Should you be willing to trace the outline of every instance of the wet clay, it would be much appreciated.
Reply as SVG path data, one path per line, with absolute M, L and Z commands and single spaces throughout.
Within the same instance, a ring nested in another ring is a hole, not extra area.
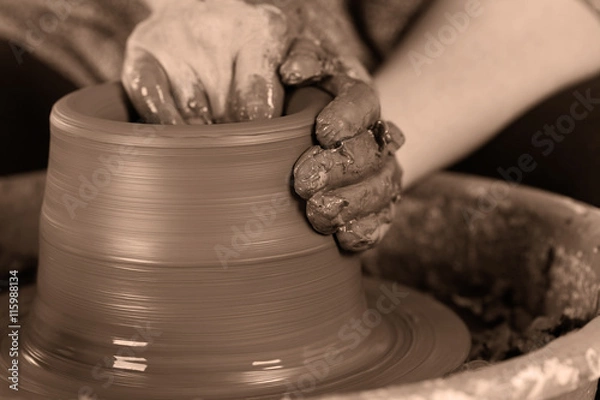
M 394 156 L 395 152 L 405 143 L 405 137 L 395 126 L 379 120 L 373 127 L 354 137 L 339 143 L 339 147 L 329 150 L 319 146 L 314 146 L 303 154 L 294 165 L 294 189 L 302 198 L 307 199 L 325 187 L 334 188 L 348 185 L 359 182 L 363 178 L 374 174 L 381 169 L 387 160 L 387 156 Z
M 364 284 L 357 258 L 340 253 L 332 237 L 317 234 L 306 221 L 304 211 L 289 182 L 296 157 L 313 144 L 311 133 L 314 117 L 330 97 L 314 89 L 307 89 L 289 100 L 289 115 L 269 121 L 203 126 L 164 126 L 127 123 L 132 117 L 119 84 L 87 88 L 63 98 L 53 109 L 51 150 L 40 227 L 40 249 L 37 294 L 22 331 L 21 393 L 35 393 L 41 398 L 73 398 L 84 388 L 87 396 L 111 399 L 164 399 L 264 397 L 353 390 L 418 380 L 447 373 L 464 361 L 470 344 L 466 328 L 451 312 L 434 301 L 411 290 L 378 281 Z
M 454 309 L 468 325 L 473 336 L 473 346 L 466 369 L 475 369 L 483 364 L 488 366 L 476 374 L 469 371 L 436 384 L 416 386 L 410 394 L 429 398 L 454 395 L 463 398 L 526 398 L 534 392 L 535 398 L 554 399 L 593 399 L 600 371 L 597 356 L 600 352 L 598 333 L 600 309 L 600 262 L 598 246 L 600 235 L 600 210 L 565 197 L 525 187 L 511 187 L 496 180 L 445 173 L 431 178 L 407 194 L 387 236 L 366 261 L 369 271 L 375 275 L 398 281 L 431 293 Z M 507 189 L 491 208 L 482 208 L 491 193 L 498 193 L 503 184 Z M 407 390 L 390 391 L 381 396 L 408 396 Z M 581 390 L 580 397 L 570 391 Z
M 371 248 L 383 238 L 393 217 L 395 206 L 399 201 L 402 172 L 393 154 L 404 144 L 404 134 L 393 124 L 379 120 L 368 129 L 354 137 L 342 141 L 333 149 L 324 148 L 319 145 L 313 146 L 301 155 L 294 167 L 294 188 L 297 194 L 307 200 L 307 216 L 314 229 L 325 234 L 336 233 L 336 238 L 343 249 L 356 252 Z

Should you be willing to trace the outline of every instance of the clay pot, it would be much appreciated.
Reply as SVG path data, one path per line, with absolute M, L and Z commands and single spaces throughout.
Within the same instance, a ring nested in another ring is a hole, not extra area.
M 184 396 L 229 394 L 234 397 L 282 390 L 280 379 L 264 382 L 271 369 L 282 369 L 281 376 L 302 373 L 305 349 L 322 350 L 335 341 L 340 319 L 358 318 L 365 308 L 357 259 L 340 255 L 332 238 L 316 234 L 305 221 L 302 209 L 293 197 L 289 178 L 296 156 L 311 145 L 311 128 L 317 112 L 325 103 L 326 95 L 313 90 L 293 99 L 291 115 L 274 121 L 195 127 L 170 127 L 123 123 L 131 118 L 119 86 L 112 84 L 80 91 L 57 102 L 51 117 L 52 140 L 44 204 L 41 217 L 38 298 L 32 313 L 28 342 L 31 357 L 43 350 L 43 362 L 84 382 L 89 370 L 72 371 L 74 363 L 88 364 L 91 355 L 110 355 L 115 359 L 101 367 L 114 371 L 116 381 L 126 381 L 128 386 L 138 386 L 149 377 L 135 372 L 147 370 L 172 382 L 162 398 L 168 398 L 174 387 L 192 386 Z M 131 355 L 132 346 L 150 349 Z M 70 361 L 60 362 L 63 354 L 70 353 Z M 348 372 L 340 365 L 334 376 Z M 154 390 L 165 388 L 162 378 Z M 340 283 L 331 291 L 331 282 Z M 202 394 L 193 390 L 202 386 Z
M 370 304 L 377 302 L 377 284 L 369 283 L 366 298 L 358 258 L 340 253 L 332 237 L 315 233 L 305 219 L 303 205 L 294 194 L 289 180 L 295 159 L 312 144 L 311 132 L 316 114 L 330 98 L 313 88 L 300 91 L 289 100 L 287 116 L 270 121 L 206 126 L 158 126 L 129 123 L 133 117 L 118 83 L 82 89 L 58 101 L 51 115 L 51 147 L 40 226 L 40 244 L 37 295 L 24 330 L 21 373 L 22 389 L 45 396 L 98 396 L 102 398 L 153 399 L 234 398 L 368 388 L 401 381 L 400 376 L 409 381 L 446 373 L 465 359 L 469 335 L 460 321 L 421 295 L 415 294 L 401 307 L 408 315 L 391 321 L 381 319 L 361 336 L 348 323 L 362 320 Z M 441 334 L 458 340 L 451 352 L 437 340 L 436 323 L 454 326 Z M 411 328 L 420 317 L 425 340 Z M 391 369 L 403 358 L 404 371 Z M 420 353 L 432 359 L 421 365 Z M 419 351 L 407 354 L 415 343 Z

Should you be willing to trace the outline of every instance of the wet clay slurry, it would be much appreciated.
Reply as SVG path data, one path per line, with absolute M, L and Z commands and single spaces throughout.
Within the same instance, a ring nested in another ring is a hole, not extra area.
M 316 114 L 329 98 L 312 88 L 299 93 L 289 101 L 289 115 L 269 121 L 207 126 L 164 126 L 132 124 L 120 85 L 110 84 L 80 90 L 60 100 L 52 111 L 52 141 L 40 232 L 40 259 L 36 297 L 23 328 L 20 392 L 36 393 L 41 398 L 169 399 L 260 397 L 316 394 L 324 391 L 357 390 L 439 376 L 462 363 L 469 349 L 468 333 L 458 318 L 433 300 L 403 287 L 367 281 L 366 294 L 357 258 L 341 254 L 331 237 L 315 233 L 305 219 L 303 209 L 289 181 L 295 159 L 312 144 L 311 131 Z

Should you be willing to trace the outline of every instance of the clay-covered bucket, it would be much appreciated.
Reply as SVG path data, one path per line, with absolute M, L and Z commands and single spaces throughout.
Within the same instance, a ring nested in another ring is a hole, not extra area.
M 416 399 L 593 399 L 600 373 L 600 210 L 566 197 L 501 181 L 449 173 L 443 173 L 428 179 L 406 195 L 393 227 L 379 248 L 364 257 L 365 268 L 373 274 L 395 280 L 433 293 L 460 313 L 469 324 L 474 339 L 473 358 L 479 353 L 494 358 L 513 358 L 476 369 L 470 368 L 446 378 L 390 388 L 383 391 L 346 396 L 345 399 L 373 398 Z

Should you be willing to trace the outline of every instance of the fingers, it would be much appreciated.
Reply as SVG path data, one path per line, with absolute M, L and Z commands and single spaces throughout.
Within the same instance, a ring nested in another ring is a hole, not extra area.
M 351 221 L 347 224 L 339 229 L 336 235 L 340 247 L 346 250 L 355 252 L 367 250 L 381 241 L 389 229 L 393 220 L 395 209 L 395 204 L 390 202 L 390 205 L 381 211 L 356 220 Z
M 212 124 L 212 119 L 209 102 L 207 95 L 202 84 L 194 76 L 193 80 L 186 80 L 180 83 L 173 82 L 174 90 L 174 96 L 177 106 L 186 122 L 189 124 L 195 124 L 199 125 L 208 124 Z
M 184 123 L 183 119 L 178 110 L 173 97 L 169 80 L 164 70 L 155 58 L 148 53 L 142 50 L 133 50 L 127 52 L 122 75 L 122 79 L 124 87 L 133 105 L 142 119 L 149 123 L 162 124 L 180 124 Z
M 381 169 L 388 155 L 392 155 L 404 142 L 404 137 L 400 131 L 395 125 L 381 121 L 377 121 L 372 128 L 354 137 L 344 141 L 337 147 L 333 149 L 324 149 L 319 146 L 312 147 L 299 158 L 294 167 L 294 186 L 296 193 L 306 200 L 325 187 L 331 189 L 356 183 L 373 174 Z
M 326 234 L 334 233 L 348 222 L 380 211 L 389 205 L 390 201 L 395 202 L 400 198 L 400 185 L 401 171 L 394 157 L 387 157 L 384 167 L 378 172 L 360 183 L 331 190 L 318 192 L 308 200 L 306 214 L 314 229 L 321 233 Z
M 242 49 L 237 57 L 235 65 L 235 72 L 232 91 L 230 99 L 229 110 L 230 117 L 235 121 L 246 121 L 271 118 L 281 115 L 284 101 L 284 91 L 277 74 L 276 67 L 278 60 L 268 58 L 274 55 L 269 56 L 262 54 L 266 49 L 253 46 L 247 46 Z
M 315 131 L 317 139 L 324 148 L 334 148 L 338 142 L 356 135 L 367 127 L 372 125 L 379 119 L 380 113 L 379 99 L 375 90 L 371 85 L 353 78 L 343 75 L 336 75 L 324 80 L 321 85 L 335 96 L 334 100 L 323 109 L 317 118 Z
M 169 80 L 174 101 L 180 114 L 187 124 L 211 124 L 212 120 L 208 97 L 205 88 L 192 68 L 185 62 L 164 55 L 158 61 L 166 72 Z
M 290 48 L 286 59 L 279 69 L 280 76 L 284 84 L 291 85 L 296 85 L 307 82 L 315 81 L 320 79 L 324 76 L 329 75 L 333 73 L 333 65 L 329 61 L 331 58 L 327 56 L 321 46 L 314 40 L 303 37 L 296 39 Z
M 317 119 L 316 128 L 316 135 L 319 142 L 325 148 L 335 147 L 337 142 L 354 136 L 375 122 L 380 117 L 380 109 L 378 96 L 373 86 L 368 83 L 368 74 L 362 65 L 356 60 L 351 57 L 338 57 L 328 53 L 317 41 L 304 37 L 295 40 L 291 47 L 286 59 L 280 68 L 282 82 L 289 85 L 295 85 L 307 82 L 319 81 L 320 86 L 335 96 L 334 100 L 321 112 Z
M 378 120 L 370 129 L 379 144 L 380 148 L 384 147 L 389 155 L 394 155 L 396 151 L 404 145 L 405 141 L 405 136 L 397 126 L 393 122 L 389 121 Z

